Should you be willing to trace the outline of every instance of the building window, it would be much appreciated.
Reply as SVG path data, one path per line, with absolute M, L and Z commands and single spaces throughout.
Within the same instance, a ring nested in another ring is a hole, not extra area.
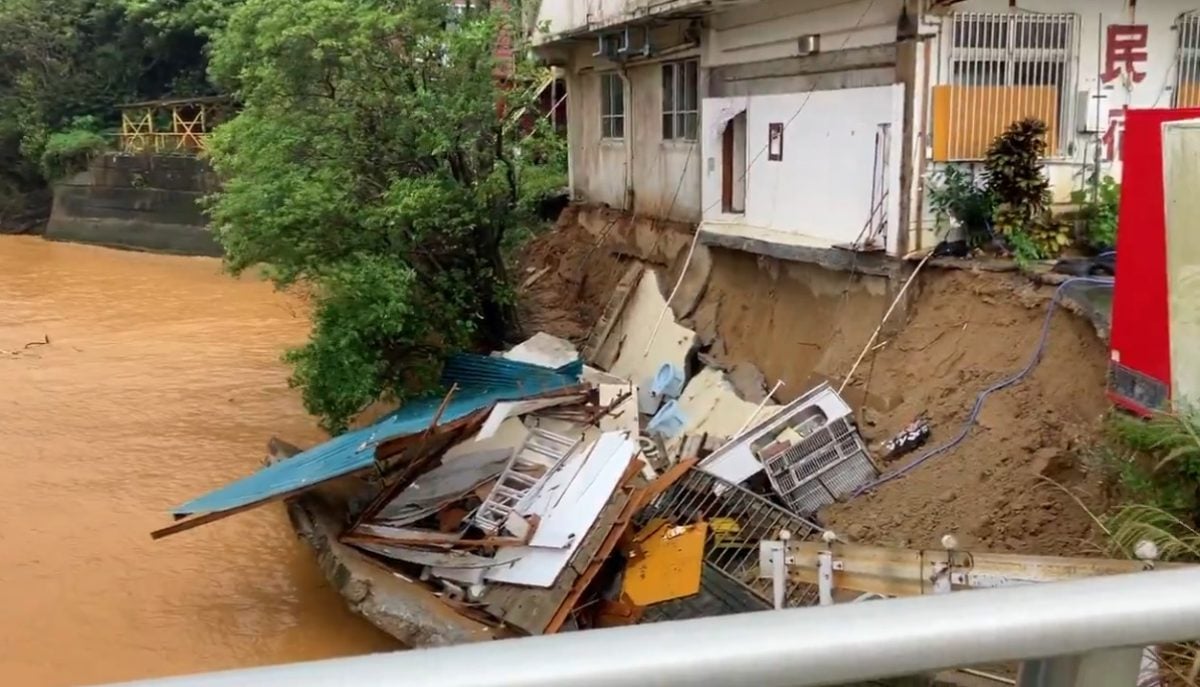
M 1180 16 L 1176 24 L 1177 34 L 1176 79 L 1174 100 L 1175 107 L 1200 107 L 1200 14 L 1194 11 Z
M 1071 14 L 957 12 L 949 16 L 948 83 L 934 88 L 934 158 L 940 160 L 969 160 L 982 158 L 991 142 L 1013 122 L 1029 116 L 1046 122 L 1048 129 L 1048 149 L 1054 153 L 1064 153 L 1070 137 L 1061 133 L 1071 131 L 1075 103 L 1074 68 L 1079 52 L 1079 16 Z
M 620 76 L 614 72 L 600 74 L 601 84 L 601 127 L 602 138 L 615 139 L 622 139 L 624 135 L 624 93 L 623 82 Z
M 662 113 L 663 131 L 662 136 L 664 140 L 678 139 L 687 140 L 696 140 L 699 119 L 698 104 L 698 60 L 689 60 L 684 62 L 666 63 L 662 67 L 663 101 Z

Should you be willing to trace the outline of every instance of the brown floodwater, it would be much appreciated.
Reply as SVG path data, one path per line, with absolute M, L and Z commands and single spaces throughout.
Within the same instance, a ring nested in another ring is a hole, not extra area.
M 217 260 L 143 254 L 44 241 L 34 237 L 0 237 L 0 618 L 0 674 L 5 684 L 28 686 L 85 684 L 332 657 L 398 648 L 391 640 L 348 611 L 322 577 L 309 550 L 294 537 L 280 505 L 272 505 L 156 542 L 149 531 L 169 523 L 169 508 L 258 467 L 271 434 L 305 445 L 322 438 L 286 383 L 287 371 L 278 358 L 285 347 L 303 340 L 308 326 L 303 304 L 252 278 L 235 279 L 222 273 Z M 50 344 L 25 347 L 49 337 Z

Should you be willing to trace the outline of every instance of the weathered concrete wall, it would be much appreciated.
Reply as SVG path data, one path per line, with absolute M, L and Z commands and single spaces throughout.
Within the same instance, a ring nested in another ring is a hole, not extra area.
M 218 187 L 215 176 L 207 163 L 194 158 L 178 156 L 136 156 L 109 154 L 95 159 L 88 169 L 56 185 L 52 214 L 45 233 L 48 238 L 127 248 L 183 254 L 220 256 L 221 250 L 208 228 L 199 201 Z
M 650 58 L 637 58 L 621 64 L 593 56 L 595 41 L 581 41 L 570 50 L 567 66 L 569 125 L 568 132 L 572 192 L 575 199 L 631 211 L 639 215 L 685 222 L 700 221 L 700 147 L 696 139 L 663 139 L 663 64 L 698 58 L 701 52 L 686 34 L 687 22 L 676 21 L 654 29 L 650 39 L 658 52 Z M 624 95 L 624 134 L 622 138 L 603 138 L 601 124 L 601 74 L 614 73 L 621 75 Z M 704 75 L 700 75 L 697 87 L 698 98 L 705 97 Z

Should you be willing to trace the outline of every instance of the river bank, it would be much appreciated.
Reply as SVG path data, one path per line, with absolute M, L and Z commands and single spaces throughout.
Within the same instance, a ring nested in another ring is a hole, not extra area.
M 281 509 L 265 509 L 172 541 L 153 543 L 145 533 L 200 483 L 215 485 L 254 468 L 247 456 L 262 456 L 267 428 L 303 442 L 322 438 L 286 383 L 287 370 L 278 358 L 283 346 L 303 340 L 308 326 L 303 306 L 251 278 L 236 280 L 221 273 L 218 260 L 142 254 L 51 242 L 28 236 L 0 236 L 0 470 L 0 521 L 7 524 L 0 561 L 0 604 L 7 620 L 0 629 L 0 671 L 11 683 L 31 686 L 81 684 L 313 659 L 392 649 L 395 643 L 349 612 L 323 579 L 309 549 L 296 540 Z

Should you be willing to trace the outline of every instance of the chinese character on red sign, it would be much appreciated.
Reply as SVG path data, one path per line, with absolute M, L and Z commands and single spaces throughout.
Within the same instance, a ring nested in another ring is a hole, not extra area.
M 1116 24 L 1107 26 L 1107 37 L 1105 53 L 1105 69 L 1101 76 L 1102 83 L 1110 83 L 1126 73 L 1133 83 L 1141 83 L 1147 74 L 1138 67 L 1148 60 L 1148 26 L 1143 24 L 1134 25 Z
M 1105 161 L 1111 162 L 1117 160 L 1120 154 L 1120 139 L 1123 134 L 1124 119 L 1127 107 L 1111 108 L 1108 113 L 1108 126 L 1102 137 L 1102 141 L 1105 146 Z

